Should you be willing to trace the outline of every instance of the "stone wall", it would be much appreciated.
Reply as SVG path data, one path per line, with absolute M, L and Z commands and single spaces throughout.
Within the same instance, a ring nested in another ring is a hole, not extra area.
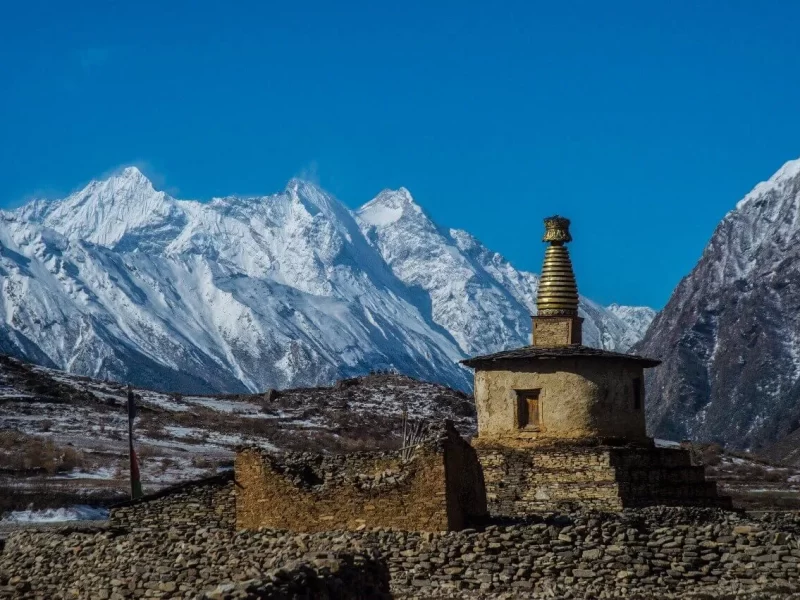
M 460 528 L 471 519 L 486 516 L 486 504 L 479 463 L 473 449 L 462 440 L 451 424 L 431 430 L 428 439 L 414 450 L 410 459 L 404 460 L 399 451 L 334 455 L 292 454 L 274 455 L 256 448 L 244 449 L 237 453 L 235 469 L 237 487 L 236 526 L 245 529 L 268 527 L 310 532 L 336 529 L 355 530 L 371 527 L 388 527 L 406 530 L 441 531 Z
M 634 380 L 643 381 L 643 368 L 635 363 L 580 357 L 521 362 L 515 367 L 507 366 L 503 369 L 476 369 L 474 390 L 478 419 L 478 438 L 514 437 L 541 438 L 622 438 L 633 441 L 646 439 L 644 398 L 639 408 L 634 408 Z M 520 431 L 517 412 L 517 391 L 540 389 L 539 401 L 541 420 L 538 432 Z
M 578 317 L 537 316 L 532 316 L 532 344 L 541 347 L 555 347 L 582 343 L 582 327 L 583 319 Z
M 306 556 L 299 560 L 290 562 L 278 569 L 268 572 L 260 578 L 237 583 L 225 583 L 205 592 L 201 600 L 227 600 L 233 598 L 240 600 L 262 599 L 323 600 L 387 600 L 392 597 L 389 590 L 389 574 L 384 563 L 373 556 L 356 555 L 345 553 L 319 553 Z
M 200 480 L 198 480 L 166 488 L 155 494 L 149 495 L 141 499 L 120 504 L 111 508 L 109 519 L 109 526 L 147 530 L 152 529 L 177 528 L 185 529 L 204 528 L 226 528 L 233 529 L 235 524 L 235 487 L 232 472 Z
M 568 510 L 580 507 L 614 511 L 624 508 L 657 505 L 731 507 L 730 498 L 717 496 L 716 483 L 705 481 L 703 466 L 692 466 L 689 451 L 640 446 L 625 446 L 619 447 L 561 444 L 513 447 L 475 440 L 475 445 L 484 472 L 489 510 L 493 515 L 522 516 L 545 510 Z
M 397 597 L 489 597 L 502 594 L 538 598 L 642 598 L 733 597 L 784 598 L 800 589 L 800 515 L 793 513 L 747 515 L 712 509 L 672 509 L 660 507 L 626 510 L 619 514 L 586 512 L 550 516 L 517 523 L 446 533 L 416 533 L 380 530 L 301 534 L 277 530 L 234 532 L 227 529 L 202 528 L 104 531 L 88 533 L 18 532 L 11 535 L 0 558 L 0 597 L 27 598 L 159 598 L 192 597 L 237 582 L 271 579 L 276 569 L 318 553 L 359 553 L 383 562 L 390 576 L 391 592 Z
M 460 437 L 456 431 L 451 428 L 447 431 L 448 441 L 444 448 L 444 458 L 448 520 L 448 530 L 460 530 L 471 523 L 483 521 L 488 515 L 488 509 L 483 471 L 476 452 L 472 446 Z

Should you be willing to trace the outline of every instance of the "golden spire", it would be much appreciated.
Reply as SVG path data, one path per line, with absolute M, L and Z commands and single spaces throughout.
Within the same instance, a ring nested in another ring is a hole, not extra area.
M 564 244 L 572 240 L 569 230 L 570 220 L 559 216 L 555 216 L 544 219 L 546 230 L 542 241 L 551 243 L 546 250 L 537 296 L 538 316 L 549 316 L 578 317 L 578 291 L 568 250 Z

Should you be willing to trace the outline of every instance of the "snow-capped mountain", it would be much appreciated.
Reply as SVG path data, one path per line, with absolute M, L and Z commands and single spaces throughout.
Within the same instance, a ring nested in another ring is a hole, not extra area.
M 759 450 L 800 428 L 800 159 L 788 162 L 767 181 L 760 183 L 721 220 L 696 267 L 678 285 L 665 309 L 656 316 L 643 341 L 636 347 L 640 352 L 665 360 L 648 378 L 648 413 L 650 430 L 659 437 L 725 441 L 735 447 Z
M 79 374 L 131 382 L 141 386 L 190 392 L 236 391 L 318 385 L 371 370 L 393 368 L 410 375 L 467 389 L 472 375 L 456 363 L 469 354 L 491 352 L 528 342 L 537 276 L 516 269 L 464 231 L 439 229 L 413 200 L 407 190 L 386 191 L 354 213 L 314 184 L 293 179 L 283 192 L 270 196 L 217 198 L 207 203 L 175 199 L 160 191 L 136 168 L 130 167 L 58 201 L 34 201 L 14 211 L 0 213 L 0 351 Z M 582 305 L 587 343 L 623 350 L 639 337 L 634 327 L 612 312 L 584 298 Z
M 498 351 L 529 343 L 531 330 L 530 315 L 535 314 L 538 277 L 533 273 L 516 270 L 503 256 L 486 248 L 468 232 L 456 229 L 444 230 L 436 225 L 413 200 L 407 189 L 394 191 L 386 190 L 356 211 L 363 233 L 378 249 L 395 276 L 410 287 L 424 291 L 429 300 L 430 316 L 435 323 L 449 332 L 464 352 L 469 355 Z M 612 350 L 625 350 L 641 338 L 644 332 L 638 324 L 632 324 L 612 311 L 581 296 L 579 311 L 584 319 L 584 343 Z M 630 307 L 632 311 L 641 308 L 645 313 L 653 310 L 646 307 Z
M 646 332 L 656 315 L 656 311 L 650 307 L 642 306 L 627 306 L 614 303 L 605 308 L 624 322 L 630 329 L 630 336 L 626 341 L 626 345 L 630 347 L 643 338 Z

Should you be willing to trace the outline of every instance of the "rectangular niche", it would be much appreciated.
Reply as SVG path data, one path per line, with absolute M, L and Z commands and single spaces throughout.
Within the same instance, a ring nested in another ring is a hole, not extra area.
M 641 378 L 633 378 L 633 398 L 634 410 L 642 410 L 642 383 Z
M 531 390 L 517 390 L 517 422 L 519 429 L 531 430 L 538 431 L 541 423 L 540 389 L 535 389 Z

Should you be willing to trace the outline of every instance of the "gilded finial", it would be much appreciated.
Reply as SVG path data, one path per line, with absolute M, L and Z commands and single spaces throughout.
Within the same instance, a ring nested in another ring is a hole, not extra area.
M 544 219 L 545 227 L 545 233 L 542 241 L 547 242 L 553 242 L 562 243 L 571 242 L 572 238 L 569 230 L 570 220 L 566 218 L 556 215 Z

